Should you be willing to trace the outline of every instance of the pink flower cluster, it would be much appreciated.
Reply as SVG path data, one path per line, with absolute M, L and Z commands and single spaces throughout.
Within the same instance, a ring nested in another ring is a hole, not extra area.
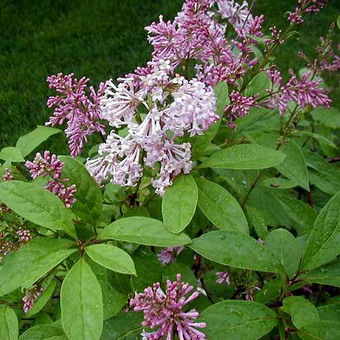
M 230 273 L 228 272 L 218 272 L 216 273 L 217 277 L 216 283 L 230 285 L 231 282 L 230 277 Z
M 270 108 L 279 108 L 280 115 L 283 115 L 288 108 L 289 102 L 294 102 L 299 105 L 300 108 L 304 108 L 309 105 L 313 107 L 323 106 L 329 109 L 331 100 L 325 93 L 323 89 L 319 87 L 321 80 L 311 80 L 312 72 L 309 71 L 303 74 L 300 80 L 294 75 L 284 86 L 280 72 L 276 70 L 270 69 L 267 73 L 273 85 L 271 97 L 264 101 L 264 105 Z
M 103 89 L 103 84 L 100 84 L 97 94 L 93 87 L 89 87 L 90 95 L 87 95 L 86 90 L 89 79 L 84 77 L 78 80 L 73 77 L 73 73 L 67 75 L 59 74 L 48 77 L 49 87 L 57 91 L 58 95 L 49 97 L 47 102 L 47 106 L 54 109 L 54 114 L 46 124 L 53 126 L 63 124 L 66 120 L 67 124 L 65 131 L 68 139 L 71 155 L 75 157 L 81 152 L 90 135 L 97 132 L 105 136 L 105 126 L 98 121 L 101 118 L 99 102 Z
M 190 143 L 177 143 L 176 138 L 182 136 L 187 132 L 191 136 L 203 133 L 208 127 L 220 118 L 215 114 L 216 106 L 216 99 L 212 88 L 195 79 L 189 81 L 182 77 L 171 74 L 170 62 L 160 61 L 148 65 L 154 69 L 152 73 L 141 75 L 136 74 L 127 78 L 121 79 L 118 86 L 114 85 L 111 80 L 107 82 L 101 102 L 103 117 L 115 128 L 127 127 L 126 136 L 118 134 L 114 129 L 108 136 L 106 142 L 99 146 L 99 157 L 87 161 L 87 168 L 99 183 L 109 179 L 114 183 L 123 186 L 131 186 L 136 184 L 142 176 L 143 165 L 158 171 L 152 181 L 157 193 L 162 195 L 166 187 L 171 186 L 173 178 L 182 172 L 187 173 L 192 169 L 191 160 Z
M 77 190 L 75 185 L 73 185 L 66 187 L 64 183 L 69 181 L 69 179 L 61 179 L 62 171 L 64 163 L 59 160 L 56 155 L 50 153 L 50 151 L 45 151 L 43 155 L 38 152 L 35 157 L 33 161 L 26 161 L 25 165 L 29 170 L 32 178 L 34 179 L 40 176 L 43 177 L 50 176 L 53 180 L 49 181 L 45 187 L 47 189 L 60 198 L 68 209 L 74 204 L 76 200 L 74 196 Z
M 204 322 L 196 323 L 195 320 L 200 315 L 195 309 L 185 312 L 183 307 L 200 295 L 197 291 L 193 293 L 188 297 L 185 296 L 192 292 L 194 288 L 188 284 L 181 281 L 181 274 L 177 274 L 177 280 L 173 282 L 167 279 L 165 294 L 159 283 L 155 283 L 152 287 L 145 288 L 144 293 L 137 294 L 134 298 L 130 300 L 130 306 L 134 307 L 134 312 L 143 311 L 144 315 L 144 319 L 142 326 L 157 330 L 153 332 L 148 332 L 144 330 L 142 334 L 143 339 L 152 340 L 159 340 L 165 338 L 168 340 L 174 339 L 174 335 L 177 335 L 179 340 L 201 340 L 206 338 L 205 334 L 195 328 L 203 328 L 207 326 Z
M 157 256 L 159 260 L 162 264 L 167 265 L 176 262 L 176 258 L 185 248 L 186 247 L 179 246 L 177 247 L 168 247 L 161 250 L 157 255 Z
M 254 97 L 250 97 L 242 96 L 239 92 L 233 91 L 230 95 L 230 98 L 231 104 L 226 107 L 225 112 L 228 123 L 229 126 L 234 129 L 236 126 L 233 122 L 238 118 L 240 118 L 248 114 L 250 110 L 251 107 L 257 107 L 256 102 Z
M 288 20 L 292 23 L 296 24 L 300 24 L 304 21 L 302 17 L 303 14 L 315 14 L 319 12 L 326 4 L 329 0 L 298 0 L 298 5 L 294 12 L 289 15 Z
M 2 177 L 3 181 L 9 181 L 14 180 L 14 177 L 13 177 L 11 169 L 7 169 L 9 168 L 5 169 L 5 172 L 3 176 Z
M 253 18 L 249 12 L 246 1 L 241 5 L 231 0 L 186 0 L 180 13 L 179 12 L 173 22 L 169 21 L 165 22 L 160 15 L 160 23 L 154 23 L 145 28 L 149 34 L 149 41 L 153 47 L 153 60 L 165 59 L 171 61 L 171 65 L 175 67 L 181 64 L 185 69 L 187 60 L 196 60 L 197 78 L 207 84 L 214 86 L 220 81 L 226 81 L 232 84 L 245 73 L 248 67 L 253 67 L 258 59 L 250 58 L 251 52 L 250 45 L 256 42 L 248 36 L 262 36 L 261 27 L 263 20 L 263 16 Z M 214 12 L 227 19 L 234 27 L 242 42 L 234 41 L 230 45 L 225 37 L 226 25 L 218 23 L 214 18 Z M 240 51 L 239 55 L 233 54 L 232 47 L 237 47 Z M 218 9 L 214 8 L 215 3 Z
M 28 290 L 22 300 L 24 304 L 23 305 L 23 309 L 24 313 L 28 313 L 29 310 L 33 308 L 34 303 L 39 297 L 43 291 L 44 289 L 43 287 L 35 285 L 35 286 Z
M 29 230 L 20 228 L 16 231 L 17 238 L 18 237 L 20 242 L 23 243 L 27 243 L 32 237 Z

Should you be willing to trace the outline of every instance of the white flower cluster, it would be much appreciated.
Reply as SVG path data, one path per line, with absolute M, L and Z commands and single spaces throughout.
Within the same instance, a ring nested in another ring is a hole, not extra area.
M 102 116 L 115 128 L 119 128 L 121 132 L 111 131 L 105 143 L 101 144 L 99 148 L 99 157 L 87 161 L 87 168 L 100 184 L 105 179 L 122 186 L 131 186 L 136 184 L 142 176 L 143 164 L 157 171 L 156 177 L 152 179 L 152 184 L 160 195 L 164 194 L 164 189 L 172 184 L 173 178 L 182 172 L 187 173 L 192 169 L 190 143 L 178 143 L 176 139 L 187 132 L 192 136 L 202 133 L 219 118 L 215 113 L 216 107 L 216 99 L 212 88 L 195 79 L 189 81 L 179 76 L 170 77 L 171 69 L 168 62 L 158 61 L 149 72 L 121 79 L 119 85 L 115 86 L 111 80 L 107 81 L 104 95 L 101 100 Z

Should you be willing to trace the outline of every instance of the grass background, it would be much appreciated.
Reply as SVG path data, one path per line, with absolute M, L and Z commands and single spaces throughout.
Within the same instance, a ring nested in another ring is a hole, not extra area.
M 138 66 L 144 65 L 150 58 L 151 49 L 146 40 L 147 35 L 144 27 L 157 19 L 160 13 L 167 19 L 172 19 L 181 8 L 182 0 L 33 0 L 0 0 L 0 9 L 0 147 L 14 145 L 18 137 L 33 129 L 38 124 L 44 124 L 50 114 L 45 104 L 49 91 L 45 80 L 48 75 L 60 72 L 67 73 L 74 72 L 77 77 L 86 76 L 90 77 L 94 85 L 109 78 L 116 78 L 134 70 Z M 319 15 L 308 17 L 305 24 L 301 27 L 301 38 L 281 47 L 276 54 L 278 66 L 283 70 L 290 68 L 297 69 L 304 66 L 302 61 L 294 57 L 300 49 L 308 55 L 313 55 L 313 51 L 318 42 L 319 36 L 325 35 L 331 21 L 335 21 L 340 11 L 340 0 L 331 0 Z M 256 0 L 253 13 L 266 15 L 266 27 L 276 24 L 280 28 L 287 24 L 283 16 L 285 11 L 294 10 L 297 0 Z

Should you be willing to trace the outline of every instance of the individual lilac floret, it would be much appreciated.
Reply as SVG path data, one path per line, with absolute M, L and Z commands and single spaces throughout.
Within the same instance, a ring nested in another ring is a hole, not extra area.
M 43 156 L 38 152 L 33 162 L 27 160 L 25 164 L 29 170 L 32 178 L 34 179 L 40 176 L 43 177 L 50 176 L 53 180 L 48 182 L 45 188 L 47 189 L 57 196 L 63 201 L 65 206 L 69 209 L 76 201 L 74 195 L 77 190 L 75 184 L 68 187 L 63 183 L 70 181 L 67 179 L 61 179 L 62 171 L 64 163 L 59 160 L 56 155 L 50 153 L 50 151 L 45 151 Z
M 3 176 L 2 177 L 3 181 L 9 181 L 14 180 L 14 177 L 13 177 L 11 169 L 7 169 L 9 168 L 5 169 L 5 172 Z
M 82 77 L 80 80 L 73 78 L 73 73 L 67 75 L 59 74 L 48 77 L 49 87 L 56 90 L 59 95 L 49 97 L 46 105 L 50 108 L 54 108 L 54 114 L 46 124 L 53 126 L 63 124 L 66 120 L 67 124 L 65 131 L 68 138 L 71 156 L 75 157 L 81 152 L 88 138 L 88 136 L 96 132 L 105 135 L 105 127 L 98 120 L 102 118 L 100 111 L 100 98 L 103 94 L 104 84 L 100 84 L 97 94 L 93 87 L 89 87 L 90 95 L 85 92 L 89 78 Z
M 29 310 L 33 308 L 34 303 L 38 298 L 41 294 L 43 292 L 44 288 L 40 286 L 34 286 L 34 287 L 26 291 L 26 293 L 22 300 L 24 304 L 23 305 L 23 309 L 24 313 L 28 313 Z
M 216 273 L 217 277 L 216 283 L 230 285 L 231 282 L 230 277 L 230 273 L 228 272 L 218 272 Z
M 157 255 L 157 256 L 159 260 L 162 264 L 167 265 L 176 262 L 176 257 L 185 249 L 183 246 L 180 246 L 176 247 L 168 247 L 161 250 Z
M 158 340 L 163 339 L 172 340 L 176 334 L 180 340 L 199 340 L 206 339 L 205 334 L 195 328 L 203 328 L 207 326 L 204 322 L 197 323 L 193 321 L 199 317 L 199 313 L 194 309 L 187 312 L 184 311 L 184 306 L 199 296 L 199 292 L 194 292 L 187 299 L 186 295 L 192 292 L 194 288 L 188 284 L 181 281 L 181 274 L 177 274 L 177 280 L 173 282 L 167 279 L 166 286 L 166 292 L 163 291 L 159 283 L 155 283 L 152 287 L 147 287 L 143 293 L 138 294 L 130 300 L 130 306 L 134 307 L 134 312 L 143 311 L 144 315 L 144 319 L 142 326 L 150 328 L 155 331 L 151 332 L 143 331 L 142 335 L 145 340 Z

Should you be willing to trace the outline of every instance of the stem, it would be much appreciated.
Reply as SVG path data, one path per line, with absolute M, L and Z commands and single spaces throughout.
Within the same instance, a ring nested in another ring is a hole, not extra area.
M 256 185 L 262 176 L 265 170 L 261 170 L 256 177 L 251 186 L 246 195 L 240 204 L 241 207 L 244 208 L 247 201 L 251 193 L 254 189 L 256 186 Z

